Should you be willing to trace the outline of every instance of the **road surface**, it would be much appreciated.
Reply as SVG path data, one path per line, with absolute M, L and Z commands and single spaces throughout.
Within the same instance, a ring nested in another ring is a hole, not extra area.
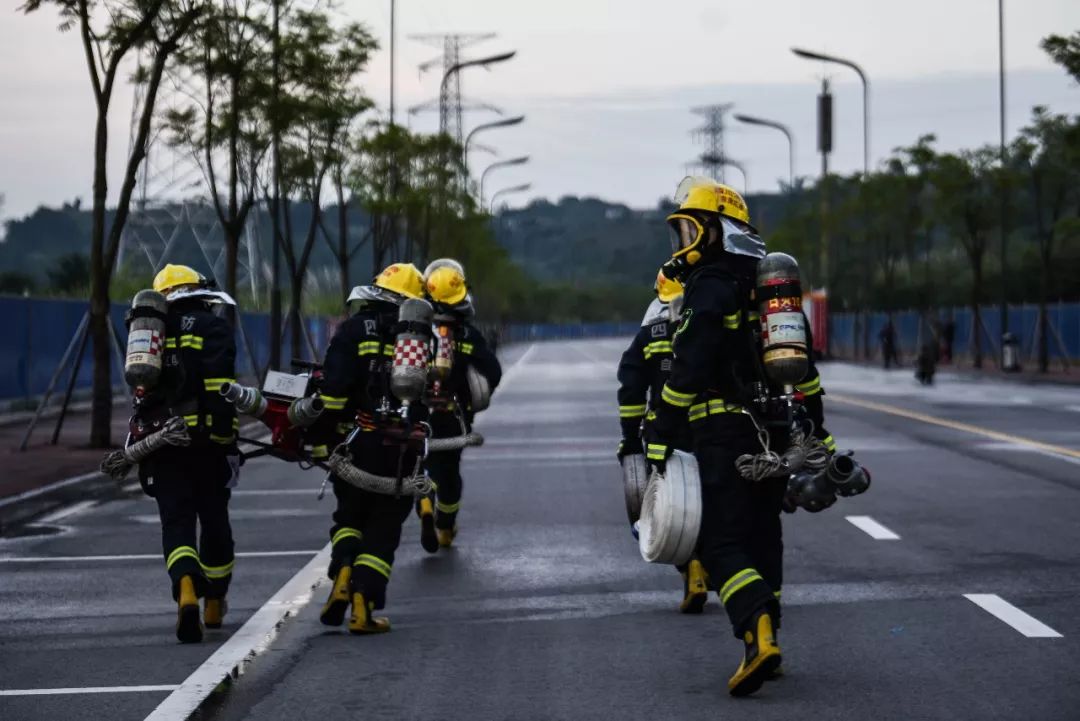
M 508 376 L 478 426 L 489 442 L 465 455 L 466 492 L 456 548 L 431 557 L 421 550 L 416 519 L 408 521 L 389 591 L 390 635 L 361 638 L 317 623 L 327 585 L 305 593 L 319 576 L 331 502 L 314 498 L 321 475 L 269 460 L 250 463 L 232 504 L 238 559 L 226 627 L 198 646 L 177 645 L 153 502 L 140 496 L 66 508 L 19 537 L 0 540 L 0 719 L 178 719 L 208 694 L 234 659 L 255 654 L 231 688 L 210 693 L 199 718 L 262 721 L 309 719 L 718 719 L 754 713 L 753 719 L 1079 719 L 1080 709 L 1080 388 L 1018 385 L 942 375 L 938 387 L 919 389 L 907 370 L 891 372 L 841 365 L 824 365 L 828 424 L 841 448 L 852 448 L 875 475 L 871 491 L 817 514 L 785 516 L 786 570 L 784 629 L 785 676 L 750 699 L 730 699 L 725 687 L 740 652 L 714 595 L 702 617 L 677 614 L 681 585 L 674 570 L 642 563 L 626 523 L 614 450 L 617 438 L 614 370 L 624 340 L 537 344 L 507 349 Z M 292 615 L 269 636 L 286 610 Z

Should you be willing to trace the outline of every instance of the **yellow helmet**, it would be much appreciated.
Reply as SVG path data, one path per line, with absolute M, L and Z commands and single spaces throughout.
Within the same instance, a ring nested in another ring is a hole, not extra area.
M 206 278 L 189 266 L 173 264 L 167 264 L 155 277 L 153 283 L 153 290 L 166 295 L 171 291 L 181 287 L 188 286 L 201 287 L 206 286 L 207 282 Z
M 447 258 L 433 260 L 424 271 L 424 277 L 428 295 L 434 301 L 448 305 L 456 305 L 466 298 L 468 291 L 463 267 L 458 261 Z
M 658 273 L 654 286 L 654 290 L 659 300 L 664 303 L 668 303 L 684 292 L 683 285 L 677 280 L 667 278 L 662 269 Z
M 412 263 L 395 263 L 388 266 L 376 276 L 373 285 L 409 298 L 423 298 L 423 279 L 418 269 Z
M 666 219 L 672 231 L 672 259 L 667 265 L 671 271 L 668 275 L 674 275 L 699 262 L 706 245 L 721 243 L 725 252 L 758 259 L 765 257 L 765 245 L 751 224 L 746 202 L 737 191 L 710 178 L 702 176 L 687 176 L 677 187 L 675 198 L 680 207 Z

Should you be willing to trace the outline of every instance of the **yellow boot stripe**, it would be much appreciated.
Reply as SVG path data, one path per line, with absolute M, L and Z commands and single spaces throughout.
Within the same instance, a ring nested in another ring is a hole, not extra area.
M 748 568 L 739 571 L 728 579 L 722 586 L 720 590 L 721 602 L 726 603 L 730 598 L 734 594 L 754 581 L 763 580 L 756 570 L 752 568 Z
M 181 559 L 187 557 L 194 558 L 198 563 L 199 557 L 195 548 L 188 546 L 181 546 L 176 548 L 167 556 L 166 563 L 167 569 L 171 569 L 173 565 Z
M 365 566 L 373 569 L 388 579 L 391 577 L 391 565 L 379 558 L 369 554 L 360 554 L 354 562 L 353 566 Z
M 644 403 L 640 405 L 619 405 L 619 414 L 620 418 L 637 418 L 646 415 L 647 407 Z
M 349 527 L 342 527 L 332 535 L 332 544 L 335 545 L 345 538 L 353 538 L 362 539 L 364 534 L 357 529 Z
M 235 561 L 231 561 L 225 565 L 213 567 L 204 564 L 200 564 L 204 574 L 208 579 L 220 579 L 230 576 L 234 568 Z

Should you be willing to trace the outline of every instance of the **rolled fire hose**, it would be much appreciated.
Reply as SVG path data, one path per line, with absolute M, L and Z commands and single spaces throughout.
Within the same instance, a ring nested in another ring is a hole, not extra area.
M 679 565 L 687 562 L 693 553 L 700 529 L 702 510 L 700 479 L 697 462 L 691 454 L 676 450 L 667 461 L 664 474 L 654 473 L 646 489 L 638 525 L 639 535 L 639 551 L 647 562 Z
M 483 445 L 485 439 L 480 433 L 472 432 L 461 436 L 442 438 L 432 438 L 427 441 L 427 446 L 428 452 L 439 452 L 456 450 L 468 447 L 478 447 Z
M 352 463 L 348 450 L 339 445 L 331 455 L 327 462 L 328 467 L 336 477 L 360 489 L 384 495 L 405 495 L 422 496 L 431 493 L 434 487 L 430 478 L 420 472 L 419 460 L 412 474 L 403 478 L 400 483 L 397 478 L 372 474 L 357 467 Z
M 117 480 L 125 478 L 133 466 L 138 464 L 155 452 L 167 446 L 187 446 L 191 441 L 184 418 L 176 416 L 167 420 L 161 429 L 122 449 L 106 454 L 100 465 L 100 471 Z
M 627 514 L 630 523 L 637 522 L 641 515 L 642 505 L 649 480 L 647 465 L 643 454 L 632 454 L 623 457 L 622 462 L 625 501 Z

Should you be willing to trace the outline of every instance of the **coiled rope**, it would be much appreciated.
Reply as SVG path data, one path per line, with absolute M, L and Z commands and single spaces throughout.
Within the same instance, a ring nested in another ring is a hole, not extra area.
M 790 436 L 789 445 L 782 455 L 771 450 L 768 430 L 761 426 L 752 414 L 751 419 L 757 431 L 757 438 L 764 451 L 757 454 L 743 454 L 736 459 L 736 468 L 745 479 L 757 482 L 770 478 L 784 478 L 804 468 L 813 471 L 821 471 L 828 465 L 829 453 L 820 440 L 813 436 L 814 425 L 811 420 L 808 434 L 800 428 L 795 429 Z
M 434 488 L 432 480 L 421 471 L 421 460 L 418 458 L 411 474 L 402 478 L 400 482 L 394 477 L 376 475 L 363 470 L 354 465 L 346 444 L 340 444 L 333 452 L 327 462 L 327 466 L 336 477 L 360 489 L 384 495 L 405 495 L 422 496 L 431 493 Z
M 466 447 L 477 447 L 482 446 L 485 440 L 481 434 L 475 432 L 471 432 L 461 436 L 444 438 L 432 438 L 427 441 L 428 452 L 442 452 L 462 449 Z

